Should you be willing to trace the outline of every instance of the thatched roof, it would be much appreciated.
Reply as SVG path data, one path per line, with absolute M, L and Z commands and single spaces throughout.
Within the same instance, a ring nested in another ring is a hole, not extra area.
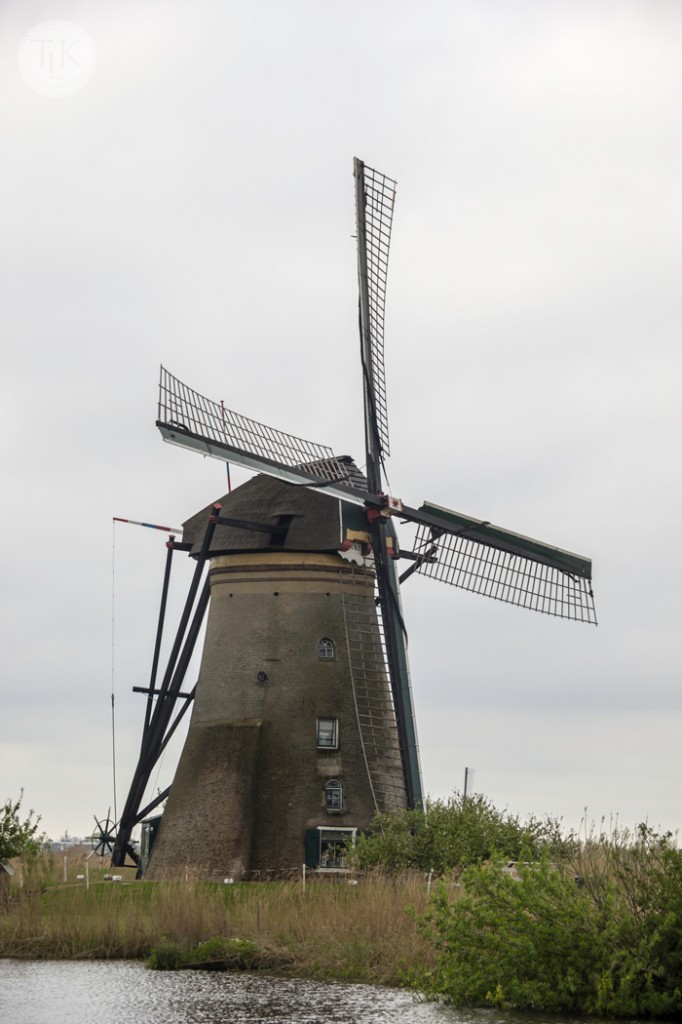
M 239 527 L 218 525 L 215 530 L 210 551 L 211 556 L 240 552 L 252 552 L 272 550 L 330 552 L 337 551 L 344 540 L 341 507 L 342 503 L 336 498 L 308 487 L 286 483 L 268 476 L 259 475 L 219 499 L 221 516 L 271 526 L 275 530 L 272 534 Z M 183 524 L 183 542 L 192 544 L 192 554 L 197 555 L 200 549 L 211 509 L 212 502 Z M 347 460 L 343 469 L 362 487 L 362 477 L 352 460 Z M 285 534 L 277 536 L 277 528 L 285 528 Z

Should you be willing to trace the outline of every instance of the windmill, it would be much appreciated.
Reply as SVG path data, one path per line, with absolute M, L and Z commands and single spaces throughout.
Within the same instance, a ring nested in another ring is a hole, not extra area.
M 355 829 L 366 827 L 373 811 L 420 804 L 423 794 L 400 587 L 415 572 L 497 600 L 555 616 L 595 624 L 590 560 L 426 501 L 416 508 L 384 493 L 383 478 L 389 443 L 383 347 L 386 284 L 396 182 L 356 159 L 354 163 L 365 446 L 364 476 L 348 456 L 256 422 L 198 394 L 161 368 L 157 426 L 165 441 L 254 471 L 258 476 L 186 521 L 181 542 L 170 536 L 155 649 L 147 699 L 140 756 L 117 832 L 112 861 L 119 866 L 132 851 L 130 833 L 169 796 L 151 866 L 158 876 L 192 868 L 197 874 L 242 877 L 300 865 L 304 853 L 310 866 L 338 866 L 340 849 Z M 172 557 L 175 551 L 189 552 L 197 564 L 165 671 L 157 678 Z M 191 705 L 192 721 L 173 785 L 142 807 L 150 774 Z M 211 608 L 198 683 L 188 690 L 182 687 L 211 595 Z M 409 547 L 399 547 L 395 523 L 413 534 Z

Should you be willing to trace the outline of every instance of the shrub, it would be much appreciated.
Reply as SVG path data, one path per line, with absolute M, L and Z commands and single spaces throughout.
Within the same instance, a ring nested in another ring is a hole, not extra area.
M 165 941 L 157 947 L 153 949 L 147 961 L 147 967 L 152 970 L 165 971 L 178 969 L 186 960 L 187 954 L 175 942 Z
M 415 868 L 442 874 L 462 866 L 490 858 L 494 850 L 508 859 L 518 859 L 523 849 L 528 849 L 534 858 L 546 846 L 554 851 L 572 848 L 572 843 L 561 836 L 560 823 L 552 819 L 537 819 L 532 817 L 522 823 L 518 817 L 497 809 L 483 796 L 465 797 L 455 794 L 446 801 L 428 801 L 425 809 L 419 808 L 375 815 L 370 834 L 360 837 L 352 854 L 354 864 L 363 869 L 378 867 L 394 872 Z
M 499 863 L 471 866 L 462 875 L 463 894 L 453 901 L 445 886 L 440 886 L 420 924 L 422 934 L 429 937 L 436 951 L 436 967 L 429 972 L 422 972 L 415 983 L 427 995 L 458 1005 L 492 1006 L 616 1016 L 672 1016 L 682 1014 L 682 859 L 666 838 L 641 829 L 636 843 L 624 842 L 622 836 L 600 841 L 580 856 L 581 873 L 576 877 L 575 862 L 554 863 L 546 851 L 538 861 L 519 868 L 517 878 L 504 874 Z
M 257 944 L 246 939 L 217 936 L 195 946 L 188 958 L 189 962 L 198 963 L 224 962 L 228 965 L 244 968 L 252 966 L 258 956 L 259 950 Z
M 186 967 L 216 964 L 237 969 L 248 969 L 254 966 L 259 955 L 259 947 L 253 942 L 246 939 L 216 936 L 189 949 L 185 948 L 168 939 L 152 950 L 146 965 L 153 970 L 176 970 L 182 967 Z
M 20 812 L 23 796 L 23 789 L 15 802 L 8 798 L 0 809 L 0 860 L 4 861 L 19 857 L 26 854 L 37 854 L 44 842 L 45 837 L 38 834 L 40 819 L 33 810 L 29 810 L 27 818 L 23 819 Z

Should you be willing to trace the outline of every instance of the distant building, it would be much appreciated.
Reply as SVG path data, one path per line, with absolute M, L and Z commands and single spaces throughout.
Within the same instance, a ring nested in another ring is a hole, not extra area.
M 78 837 L 71 837 L 67 834 L 58 841 L 49 840 L 48 845 L 53 852 L 64 852 L 76 847 L 91 845 L 89 839 L 85 839 Z

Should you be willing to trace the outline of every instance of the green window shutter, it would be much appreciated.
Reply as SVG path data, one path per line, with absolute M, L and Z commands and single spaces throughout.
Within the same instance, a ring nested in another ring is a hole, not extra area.
M 320 834 L 317 828 L 306 829 L 305 838 L 305 864 L 307 868 L 317 868 L 319 865 L 319 848 L 320 842 L 319 838 Z

